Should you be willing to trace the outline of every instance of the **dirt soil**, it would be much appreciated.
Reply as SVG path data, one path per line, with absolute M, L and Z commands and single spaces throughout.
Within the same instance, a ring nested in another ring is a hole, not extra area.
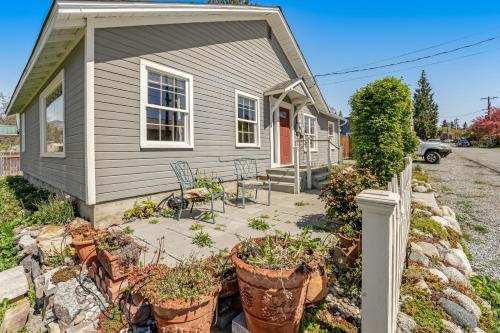
M 428 172 L 431 184 L 436 191 L 438 203 L 449 206 L 457 213 L 457 218 L 460 223 L 472 255 L 471 263 L 475 271 L 495 279 L 500 279 L 500 149 L 458 148 L 453 148 L 453 153 L 436 165 L 421 163 L 422 167 Z

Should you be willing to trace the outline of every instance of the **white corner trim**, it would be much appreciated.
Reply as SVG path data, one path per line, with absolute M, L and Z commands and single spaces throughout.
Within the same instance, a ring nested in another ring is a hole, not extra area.
M 87 23 L 85 37 L 85 59 L 84 82 L 85 126 L 85 165 L 86 187 L 86 205 L 94 205 L 96 202 L 96 186 L 95 163 L 95 131 L 94 96 L 94 32 L 95 32 L 93 19 L 88 18 Z
M 167 149 L 194 149 L 194 76 L 176 69 L 172 68 L 141 58 L 140 61 L 140 148 Z M 148 95 L 148 69 L 168 75 L 180 78 L 187 81 L 186 93 L 188 110 L 188 122 L 186 129 L 187 140 L 183 142 L 147 141 L 147 129 L 146 125 L 147 115 L 146 110 Z
M 304 135 L 305 133 L 305 117 L 312 118 L 315 120 L 314 123 L 315 134 L 314 135 L 314 140 L 318 139 L 318 122 L 317 117 L 311 114 L 304 113 L 303 115 L 304 117 Z M 310 151 L 313 152 L 318 152 L 318 142 L 316 141 L 315 142 L 313 146 L 315 148 L 311 148 Z
M 235 89 L 235 146 L 238 148 L 261 148 L 261 141 L 260 134 L 261 132 L 260 113 L 262 109 L 261 106 L 261 98 L 257 96 Z M 257 124 L 256 142 L 252 144 L 238 143 L 238 120 L 239 122 L 238 113 L 238 97 L 240 96 L 245 97 L 256 101 L 256 126 Z
M 25 112 L 22 112 L 20 116 L 20 120 L 21 138 L 21 152 L 24 153 L 26 148 L 26 135 L 25 126 L 26 128 L 25 121 Z
M 40 139 L 40 157 L 44 157 L 65 158 L 66 147 L 65 144 L 65 133 L 66 135 L 65 126 L 65 117 L 66 109 L 65 111 L 66 102 L 65 79 L 65 73 L 63 68 L 52 80 L 39 95 L 39 99 Z M 46 100 L 47 96 L 51 94 L 56 87 L 61 84 L 62 86 L 62 96 L 63 98 L 62 103 L 63 115 L 62 113 L 63 125 L 63 152 L 46 152 Z

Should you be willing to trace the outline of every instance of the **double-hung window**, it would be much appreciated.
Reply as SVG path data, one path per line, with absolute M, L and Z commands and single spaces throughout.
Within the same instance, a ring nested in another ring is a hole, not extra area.
M 259 147 L 260 143 L 259 116 L 260 98 L 255 96 L 238 91 L 237 90 L 235 95 L 236 121 L 236 147 Z
M 141 147 L 146 148 L 193 148 L 193 76 L 161 65 L 144 60 L 141 60 Z
M 316 117 L 313 116 L 308 114 L 304 114 L 304 136 L 309 139 L 310 148 L 313 152 L 317 150 L 317 131 L 316 127 L 317 125 L 317 121 Z
M 43 157 L 65 157 L 65 122 L 64 111 L 65 107 L 64 98 L 64 70 L 62 70 L 43 91 L 40 95 L 39 107 L 40 109 L 40 155 Z

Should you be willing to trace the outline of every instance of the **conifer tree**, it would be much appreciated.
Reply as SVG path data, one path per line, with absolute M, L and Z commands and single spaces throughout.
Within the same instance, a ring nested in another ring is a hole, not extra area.
M 418 87 L 415 92 L 413 97 L 414 111 L 414 130 L 421 139 L 425 140 L 436 137 L 438 133 L 438 128 L 437 126 L 439 117 L 438 110 L 438 105 L 435 103 L 433 98 L 434 94 L 427 78 L 425 71 L 422 71 L 421 76 L 418 82 Z

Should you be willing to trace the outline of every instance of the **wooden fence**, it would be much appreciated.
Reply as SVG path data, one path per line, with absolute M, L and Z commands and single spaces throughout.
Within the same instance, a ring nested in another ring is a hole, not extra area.
M 21 174 L 20 165 L 20 156 L 19 152 L 15 151 L 0 151 L 0 176 L 12 176 Z
M 352 156 L 352 138 L 351 136 L 341 135 L 340 136 L 341 145 L 343 149 L 343 158 L 346 159 L 350 159 Z
M 401 280 L 404 266 L 410 223 L 411 195 L 412 158 L 406 157 L 406 167 L 400 175 L 395 175 L 387 187 L 388 191 L 376 190 L 365 190 L 356 197 L 356 201 L 362 212 L 362 306 L 362 323 L 363 333 L 392 333 L 396 332 L 397 315 L 399 310 L 399 303 Z

